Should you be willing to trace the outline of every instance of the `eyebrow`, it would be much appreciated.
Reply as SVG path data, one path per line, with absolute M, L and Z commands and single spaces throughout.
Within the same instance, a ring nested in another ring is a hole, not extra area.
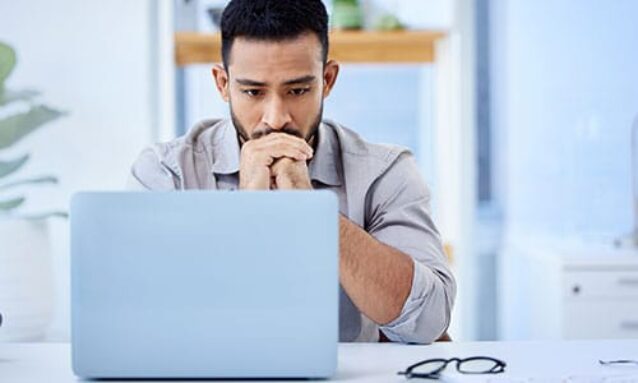
M 288 85 L 307 84 L 315 81 L 316 77 L 312 75 L 307 75 L 300 77 L 291 79 L 283 82 L 283 85 Z M 248 86 L 265 87 L 269 83 L 248 79 L 237 78 L 239 79 L 234 80 L 241 85 Z
M 284 85 L 288 85 L 305 84 L 310 83 L 315 81 L 316 77 L 312 75 L 308 75 L 288 80 L 283 83 Z
M 247 79 L 236 79 L 236 82 L 240 84 L 240 85 L 249 86 L 262 86 L 262 87 L 267 85 L 267 83 L 253 80 Z

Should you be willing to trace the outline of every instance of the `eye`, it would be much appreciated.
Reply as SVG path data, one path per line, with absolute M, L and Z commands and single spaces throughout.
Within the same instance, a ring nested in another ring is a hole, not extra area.
M 262 95 L 263 94 L 261 90 L 259 89 L 243 89 L 245 90 L 241 90 L 241 92 L 251 97 L 257 97 Z
M 290 90 L 290 93 L 295 96 L 301 96 L 305 94 L 310 91 L 310 88 L 306 88 L 294 88 Z

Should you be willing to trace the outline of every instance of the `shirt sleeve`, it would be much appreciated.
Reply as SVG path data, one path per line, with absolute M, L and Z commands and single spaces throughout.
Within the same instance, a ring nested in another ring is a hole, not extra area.
M 366 218 L 366 231 L 378 240 L 410 256 L 414 263 L 411 290 L 399 316 L 391 322 L 379 328 L 392 341 L 407 343 L 431 343 L 440 337 L 448 328 L 456 291 L 456 283 L 443 250 L 439 234 L 431 218 L 430 211 L 430 193 L 422 178 L 412 155 L 408 152 L 403 152 L 384 174 L 375 181 L 368 193 L 369 214 Z
M 159 157 L 153 148 L 149 147 L 142 151 L 132 166 L 127 181 L 127 189 L 132 190 L 156 190 L 167 191 L 176 189 L 176 178 L 170 170 L 162 164 Z

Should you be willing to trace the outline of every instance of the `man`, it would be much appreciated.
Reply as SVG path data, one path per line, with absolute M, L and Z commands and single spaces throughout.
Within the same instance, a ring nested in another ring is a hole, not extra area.
M 335 61 L 328 61 L 328 17 L 321 0 L 232 0 L 226 8 L 221 20 L 223 65 L 216 65 L 211 72 L 222 98 L 229 103 L 232 120 L 207 120 L 197 125 L 183 137 L 145 149 L 133 166 L 131 176 L 132 186 L 149 190 L 215 189 L 228 190 L 327 189 L 338 194 L 340 210 L 340 341 L 368 341 L 389 340 L 398 342 L 429 343 L 439 338 L 448 328 L 456 288 L 455 281 L 446 263 L 439 236 L 429 214 L 430 194 L 420 176 L 412 155 L 404 148 L 370 144 L 351 131 L 334 122 L 322 119 L 323 100 L 329 95 L 337 79 L 339 67 Z

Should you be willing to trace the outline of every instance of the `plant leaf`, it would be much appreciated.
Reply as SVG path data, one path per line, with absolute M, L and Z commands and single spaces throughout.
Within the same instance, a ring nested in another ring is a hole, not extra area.
M 0 186 L 0 190 L 8 189 L 14 187 L 22 185 L 31 184 L 57 184 L 59 180 L 55 177 L 51 176 L 44 176 L 40 177 L 37 177 L 26 179 L 11 182 Z
M 15 198 L 8 200 L 0 201 L 0 211 L 7 211 L 12 210 L 20 206 L 25 202 L 25 198 L 23 197 L 17 197 L 19 198 Z
M 5 177 L 14 172 L 20 169 L 28 160 L 30 156 L 26 154 L 21 157 L 17 159 L 10 161 L 0 161 L 0 178 Z
M 15 52 L 13 48 L 6 44 L 0 42 L 0 88 L 3 88 L 4 82 L 9 75 L 12 71 L 15 66 L 16 62 L 16 57 Z
M 14 115 L 8 117 L 0 120 L 0 150 L 9 147 L 17 142 L 21 139 L 46 123 L 56 119 L 65 113 L 55 110 L 43 105 L 38 105 L 33 107 L 27 112 Z
M 39 95 L 40 95 L 40 92 L 33 90 L 29 90 L 29 89 L 17 91 L 12 91 L 7 89 L 3 90 L 0 87 L 0 107 L 8 104 L 15 101 L 25 101 L 30 100 Z

